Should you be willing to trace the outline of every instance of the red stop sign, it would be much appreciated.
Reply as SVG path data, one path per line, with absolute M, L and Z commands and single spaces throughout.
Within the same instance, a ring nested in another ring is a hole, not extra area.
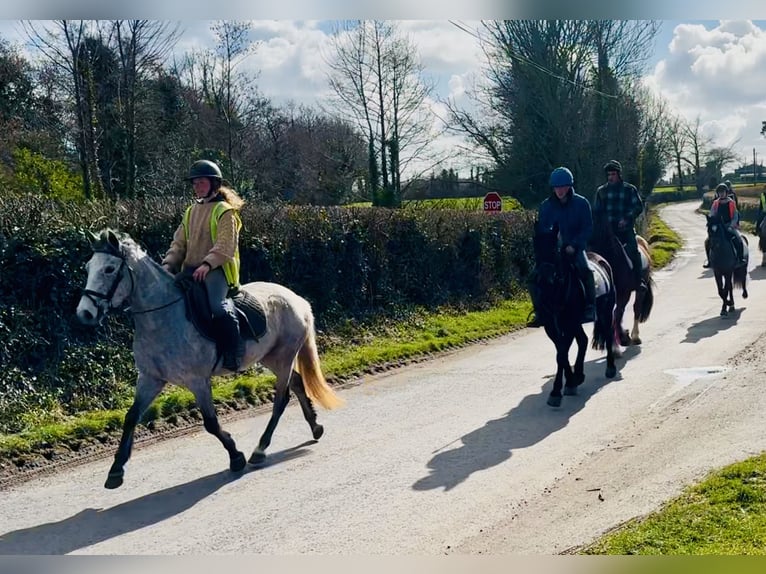
M 483 205 L 483 212 L 498 212 L 502 211 L 502 198 L 498 193 L 494 192 L 490 192 L 485 195 Z

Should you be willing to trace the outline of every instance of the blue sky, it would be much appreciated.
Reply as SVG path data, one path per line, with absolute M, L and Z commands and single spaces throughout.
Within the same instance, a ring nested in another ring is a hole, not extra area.
M 766 21 L 665 20 L 656 39 L 655 52 L 647 69 L 645 82 L 664 97 L 676 112 L 690 121 L 700 120 L 703 131 L 715 145 L 735 145 L 743 161 L 751 161 L 754 146 L 759 158 L 766 154 L 766 140 L 760 136 L 761 121 L 766 120 L 766 89 L 763 74 L 766 69 Z M 281 104 L 288 101 L 311 104 L 322 101 L 328 92 L 323 55 L 327 53 L 328 38 L 333 24 L 327 21 L 253 20 L 253 36 L 260 42 L 256 51 L 242 66 L 259 74 L 259 86 L 263 93 Z M 403 20 L 400 25 L 416 43 L 426 70 L 437 83 L 438 93 L 442 98 L 449 96 L 459 102 L 466 101 L 464 91 L 481 69 L 482 55 L 475 39 L 446 20 Z M 208 20 L 183 21 L 185 31 L 178 46 L 179 51 L 212 46 L 213 39 Z M 13 41 L 24 41 L 18 21 L 4 20 L 0 22 L 0 36 Z M 459 142 L 453 137 L 439 140 L 438 146 L 446 150 Z M 431 106 L 443 116 L 444 108 L 435 100 Z M 460 21 L 476 28 L 478 21 Z

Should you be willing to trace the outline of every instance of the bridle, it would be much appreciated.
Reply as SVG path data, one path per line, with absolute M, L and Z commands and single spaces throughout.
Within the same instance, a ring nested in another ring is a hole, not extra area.
M 83 296 L 87 297 L 94 305 L 98 309 L 100 300 L 106 301 L 108 310 L 116 309 L 112 304 L 112 299 L 123 278 L 123 269 L 127 269 L 131 284 L 129 296 L 125 299 L 131 298 L 135 289 L 135 282 L 132 269 L 127 265 L 126 258 L 121 253 L 106 249 L 94 249 L 94 253 L 103 253 L 120 259 L 120 264 L 114 280 L 112 284 L 105 294 L 89 289 L 83 289 Z M 133 310 L 131 306 L 125 309 L 132 314 L 145 314 L 163 309 L 183 299 L 182 295 L 170 302 L 153 308 L 140 310 Z

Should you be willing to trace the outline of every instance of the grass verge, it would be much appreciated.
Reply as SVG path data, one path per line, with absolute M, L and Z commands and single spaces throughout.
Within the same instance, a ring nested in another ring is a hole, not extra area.
M 660 555 L 766 555 L 766 453 L 713 472 L 700 483 L 686 489 L 682 495 L 666 504 L 656 513 L 631 521 L 582 550 L 579 554 Z
M 526 292 L 516 297 L 479 310 L 447 308 L 436 311 L 410 310 L 395 320 L 383 320 L 373 324 L 361 325 L 350 322 L 329 334 L 318 334 L 323 371 L 328 379 L 337 381 L 392 364 L 400 364 L 412 358 L 461 346 L 479 340 L 501 335 L 525 327 L 532 307 Z M 127 408 L 111 411 L 87 412 L 66 421 L 41 425 L 19 434 L 0 435 L 0 461 L 11 459 L 23 466 L 25 454 L 49 451 L 56 446 L 76 450 L 89 441 L 103 441 L 119 432 Z M 220 412 L 228 408 L 238 410 L 271 402 L 275 378 L 270 372 L 256 368 L 235 378 L 213 378 L 213 398 Z M 141 421 L 151 430 L 156 420 L 172 424 L 191 416 L 197 418 L 193 395 L 184 388 L 169 385 L 150 407 Z M 677 235 L 655 216 L 650 214 L 648 237 L 654 251 L 653 260 L 655 267 L 665 266 L 681 243 Z

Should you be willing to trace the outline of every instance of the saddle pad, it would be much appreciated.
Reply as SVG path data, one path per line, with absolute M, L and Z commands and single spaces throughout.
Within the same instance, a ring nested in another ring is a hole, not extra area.
M 594 276 L 595 290 L 595 294 L 597 298 L 606 294 L 609 290 L 609 284 L 608 277 L 605 270 L 598 264 L 588 259 L 587 263 Z
M 267 329 L 267 325 L 264 311 L 258 300 L 249 293 L 243 290 L 239 290 L 232 298 L 238 313 L 240 324 L 240 331 L 243 337 L 250 337 L 257 340 L 263 336 Z M 246 332 L 245 326 L 250 330 L 249 336 Z

